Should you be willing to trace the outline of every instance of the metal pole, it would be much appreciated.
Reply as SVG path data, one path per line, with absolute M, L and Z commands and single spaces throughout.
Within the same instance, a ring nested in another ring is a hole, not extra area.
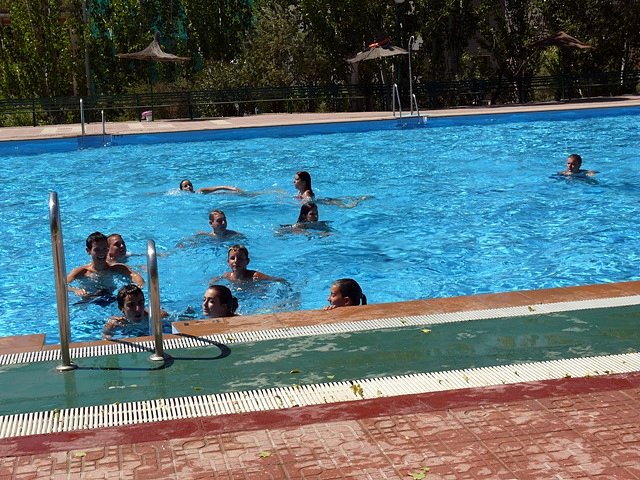
M 409 40 L 408 48 L 409 78 L 409 87 L 410 93 L 409 97 L 411 106 L 410 107 L 410 115 L 413 115 L 413 102 L 414 100 L 412 82 L 412 75 L 411 54 L 415 37 L 412 35 Z
M 149 320 L 149 327 L 150 333 L 154 336 L 155 346 L 155 353 L 149 359 L 153 361 L 163 361 L 165 357 L 163 350 L 162 330 L 161 319 L 161 313 L 159 295 L 159 287 L 156 250 L 154 241 L 150 239 L 147 243 L 147 262 L 149 294 L 149 301 L 151 312 Z
M 54 267 L 57 307 L 59 327 L 62 364 L 55 368 L 59 371 L 69 371 L 78 367 L 71 362 L 69 347 L 70 329 L 69 316 L 69 308 L 67 292 L 66 273 L 59 205 L 57 192 L 50 192 L 49 205 L 50 226 L 52 243 Z
M 83 100 L 81 97 L 80 102 L 80 111 L 81 131 L 81 135 L 84 136 L 85 134 L 85 126 L 84 113 Z
M 102 128 L 102 135 L 104 136 L 106 133 L 105 121 L 105 117 L 104 110 L 101 110 Z

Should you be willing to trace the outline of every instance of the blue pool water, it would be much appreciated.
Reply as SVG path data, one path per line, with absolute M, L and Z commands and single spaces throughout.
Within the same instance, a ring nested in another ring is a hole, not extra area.
M 426 128 L 369 130 L 316 134 L 281 129 L 255 130 L 245 138 L 117 146 L 66 151 L 50 143 L 49 153 L 12 156 L 4 151 L 0 182 L 0 221 L 4 233 L 0 248 L 0 336 L 46 332 L 49 344 L 58 341 L 48 213 L 48 192 L 59 192 L 67 270 L 89 261 L 84 249 L 85 236 L 94 231 L 122 233 L 133 254 L 128 264 L 144 274 L 146 240 L 153 237 L 159 249 L 160 292 L 163 308 L 175 316 L 192 305 L 197 311 L 208 280 L 226 270 L 226 246 L 194 233 L 208 230 L 207 212 L 215 207 L 226 211 L 230 228 L 244 233 L 254 269 L 287 279 L 289 284 L 261 285 L 236 292 L 243 314 L 324 307 L 332 279 L 354 276 L 361 284 L 371 303 L 639 279 L 640 235 L 637 228 L 640 171 L 638 159 L 638 109 L 605 109 L 574 112 L 429 120 Z M 275 234 L 281 225 L 295 222 L 299 210 L 291 180 L 297 170 L 310 170 L 318 198 L 374 196 L 351 209 L 320 204 L 320 219 L 331 223 L 330 235 Z M 98 338 L 105 318 L 116 313 L 116 306 L 78 305 L 71 295 L 72 341 Z M 196 187 L 229 184 L 262 194 L 250 197 L 223 194 L 188 195 L 176 191 L 181 178 L 190 178 Z M 582 154 L 585 168 L 599 170 L 595 183 L 554 177 L 572 151 Z

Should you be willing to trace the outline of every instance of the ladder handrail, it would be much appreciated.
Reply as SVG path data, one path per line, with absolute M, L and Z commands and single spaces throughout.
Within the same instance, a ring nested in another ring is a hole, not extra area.
M 147 242 L 147 263 L 148 277 L 149 299 L 151 314 L 149 318 L 149 326 L 150 334 L 154 335 L 155 352 L 150 358 L 150 360 L 157 361 L 162 361 L 166 358 L 163 349 L 162 329 L 161 316 L 161 312 L 159 294 L 159 287 L 156 250 L 154 241 L 150 239 Z
M 78 367 L 71 362 L 69 347 L 70 333 L 69 308 L 65 261 L 59 204 L 57 192 L 50 192 L 49 201 L 49 211 L 51 236 L 53 253 L 54 271 L 58 317 L 60 340 L 60 345 L 62 364 L 55 368 L 59 371 L 69 371 Z
M 416 95 L 414 94 L 411 95 L 412 109 L 412 114 L 413 112 L 413 106 L 415 106 L 415 110 L 418 117 L 420 117 L 421 116 L 417 101 Z
M 402 118 L 402 110 L 400 98 L 399 93 L 398 86 L 395 82 L 393 85 L 392 96 L 392 101 L 393 115 L 395 118 L 396 114 L 396 98 L 398 105 L 399 117 Z

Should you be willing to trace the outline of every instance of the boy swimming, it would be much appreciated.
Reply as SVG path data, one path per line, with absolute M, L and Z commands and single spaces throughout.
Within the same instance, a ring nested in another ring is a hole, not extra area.
M 224 239 L 232 237 L 242 237 L 243 235 L 236 231 L 231 230 L 227 228 L 227 219 L 225 213 L 221 210 L 212 210 L 209 214 L 209 224 L 213 230 L 209 234 L 209 235 L 220 239 Z
M 102 336 L 106 339 L 110 339 L 113 335 L 119 331 L 134 334 L 137 336 L 148 335 L 148 329 L 149 313 L 145 307 L 145 299 L 143 291 L 136 285 L 131 284 L 123 286 L 119 290 L 117 296 L 118 307 L 124 315 L 111 317 L 104 326 Z M 161 310 L 161 315 L 163 318 L 167 316 L 167 312 Z
M 68 286 L 69 291 L 83 297 L 97 297 L 105 295 L 111 295 L 116 287 L 114 280 L 116 276 L 128 277 L 130 281 L 139 286 L 143 286 L 144 282 L 143 278 L 127 266 L 120 263 L 111 264 L 107 263 L 108 249 L 107 237 L 100 232 L 94 232 L 87 237 L 86 242 L 86 253 L 91 256 L 91 262 L 85 265 L 74 268 L 67 277 L 67 285 L 76 280 L 81 281 L 81 287 L 76 287 Z
M 225 191 L 237 193 L 243 193 L 242 189 L 232 186 L 225 186 L 203 187 L 195 191 L 191 180 L 185 179 L 180 182 L 180 190 L 185 192 L 207 194 L 216 192 L 221 191 Z
M 246 269 L 250 261 L 248 250 L 244 245 L 232 245 L 228 250 L 228 258 L 227 262 L 232 272 L 225 272 L 221 277 L 235 283 L 266 281 L 286 282 L 283 278 L 269 276 L 259 271 Z
M 120 263 L 126 260 L 127 254 L 127 250 L 125 242 L 123 238 L 120 234 L 114 233 L 107 237 L 108 247 L 108 254 L 107 259 L 108 263 L 112 264 L 116 263 Z

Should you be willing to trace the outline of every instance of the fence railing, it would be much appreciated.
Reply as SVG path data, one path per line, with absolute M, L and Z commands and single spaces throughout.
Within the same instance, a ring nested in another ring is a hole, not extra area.
M 83 99 L 86 122 L 101 122 L 101 110 L 109 121 L 141 120 L 142 111 L 153 110 L 153 119 L 202 118 L 254 114 L 259 113 L 391 110 L 391 85 L 368 84 L 364 85 L 341 85 L 243 88 L 197 91 L 165 92 L 94 96 Z M 420 105 L 429 109 L 484 104 L 507 104 L 606 96 L 634 93 L 640 80 L 640 71 L 629 71 L 622 74 L 618 72 L 593 73 L 582 75 L 569 75 L 522 77 L 511 79 L 474 79 L 443 81 L 413 82 L 413 91 Z M 79 97 L 64 97 L 20 99 L 0 99 L 0 126 L 79 123 Z M 408 87 L 399 85 L 403 105 L 409 105 Z

